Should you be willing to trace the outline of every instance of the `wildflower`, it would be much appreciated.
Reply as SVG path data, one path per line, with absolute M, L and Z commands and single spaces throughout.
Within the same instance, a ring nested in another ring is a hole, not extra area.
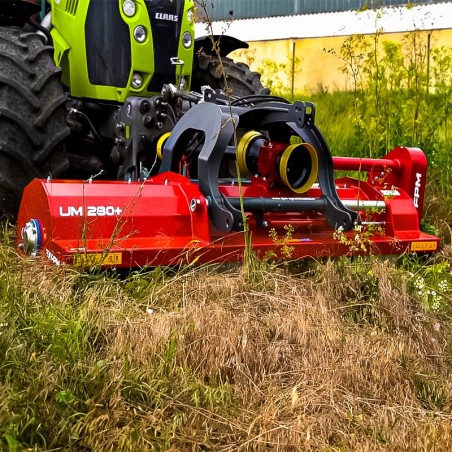
M 425 287 L 425 282 L 423 278 L 422 277 L 418 277 L 414 282 L 414 287 L 419 290 L 422 291 Z
M 445 280 L 441 280 L 438 285 L 438 289 L 443 292 L 447 291 L 449 287 L 449 285 L 447 281 Z

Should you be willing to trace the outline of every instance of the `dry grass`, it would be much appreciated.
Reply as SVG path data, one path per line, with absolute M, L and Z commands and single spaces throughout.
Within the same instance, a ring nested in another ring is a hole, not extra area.
M 272 267 L 257 269 L 254 282 L 238 267 L 223 269 L 205 267 L 193 270 L 168 273 L 159 269 L 122 279 L 102 274 L 86 274 L 20 261 L 6 244 L 1 249 L 4 264 L 0 266 L 1 321 L 0 348 L 0 435 L 4 447 L 43 450 L 66 448 L 73 450 L 361 450 L 451 450 L 452 442 L 451 326 L 448 309 L 440 313 L 427 312 L 409 290 L 411 274 L 389 261 L 379 259 L 312 263 L 300 274 Z M 441 259 L 450 261 L 451 254 L 445 253 Z

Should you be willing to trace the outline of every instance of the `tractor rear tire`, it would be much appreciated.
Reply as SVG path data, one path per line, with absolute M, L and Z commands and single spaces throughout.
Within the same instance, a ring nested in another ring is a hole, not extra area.
M 226 93 L 233 96 L 242 97 L 250 95 L 266 95 L 270 94 L 270 90 L 262 85 L 261 80 L 261 74 L 250 70 L 248 65 L 244 63 L 235 63 L 232 59 L 225 57 L 221 57 L 203 56 L 199 61 L 194 70 L 192 84 L 192 90 L 200 92 L 201 86 L 207 85 L 214 89 L 220 89 L 225 90 L 225 75 L 227 82 L 227 87 L 230 92 Z
M 60 69 L 56 68 L 52 58 L 52 48 L 43 44 L 42 37 L 34 33 L 27 32 L 17 27 L 0 27 L 0 219 L 15 218 L 17 214 L 23 189 L 34 178 L 61 175 L 68 167 L 64 141 L 70 132 L 66 122 L 66 98 L 60 82 Z

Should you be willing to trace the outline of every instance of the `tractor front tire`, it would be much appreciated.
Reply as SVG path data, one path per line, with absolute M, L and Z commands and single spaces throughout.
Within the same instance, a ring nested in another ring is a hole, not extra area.
M 262 85 L 261 80 L 261 74 L 250 70 L 248 65 L 244 63 L 237 63 L 228 57 L 208 56 L 199 56 L 193 72 L 192 89 L 195 91 L 200 92 L 202 86 L 207 85 L 214 89 L 219 89 L 224 90 L 232 96 L 243 97 L 250 95 L 266 95 L 270 94 L 270 90 Z
M 66 97 L 60 83 L 60 69 L 56 68 L 52 58 L 52 48 L 43 44 L 42 37 L 34 33 L 27 32 L 17 27 L 0 27 L 0 220 L 9 217 L 14 219 L 17 214 L 23 189 L 33 178 L 61 175 L 68 167 L 64 142 L 70 131 L 66 123 Z

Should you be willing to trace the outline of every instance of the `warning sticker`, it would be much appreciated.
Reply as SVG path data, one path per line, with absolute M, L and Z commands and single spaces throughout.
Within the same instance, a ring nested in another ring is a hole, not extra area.
M 436 251 L 438 246 L 437 242 L 429 241 L 421 241 L 419 242 L 413 242 L 412 241 L 410 250 L 413 252 L 432 251 Z
M 74 256 L 74 265 L 82 266 L 85 267 L 101 265 L 106 266 L 113 266 L 118 265 L 122 263 L 122 253 L 93 253 L 91 254 L 78 254 Z

